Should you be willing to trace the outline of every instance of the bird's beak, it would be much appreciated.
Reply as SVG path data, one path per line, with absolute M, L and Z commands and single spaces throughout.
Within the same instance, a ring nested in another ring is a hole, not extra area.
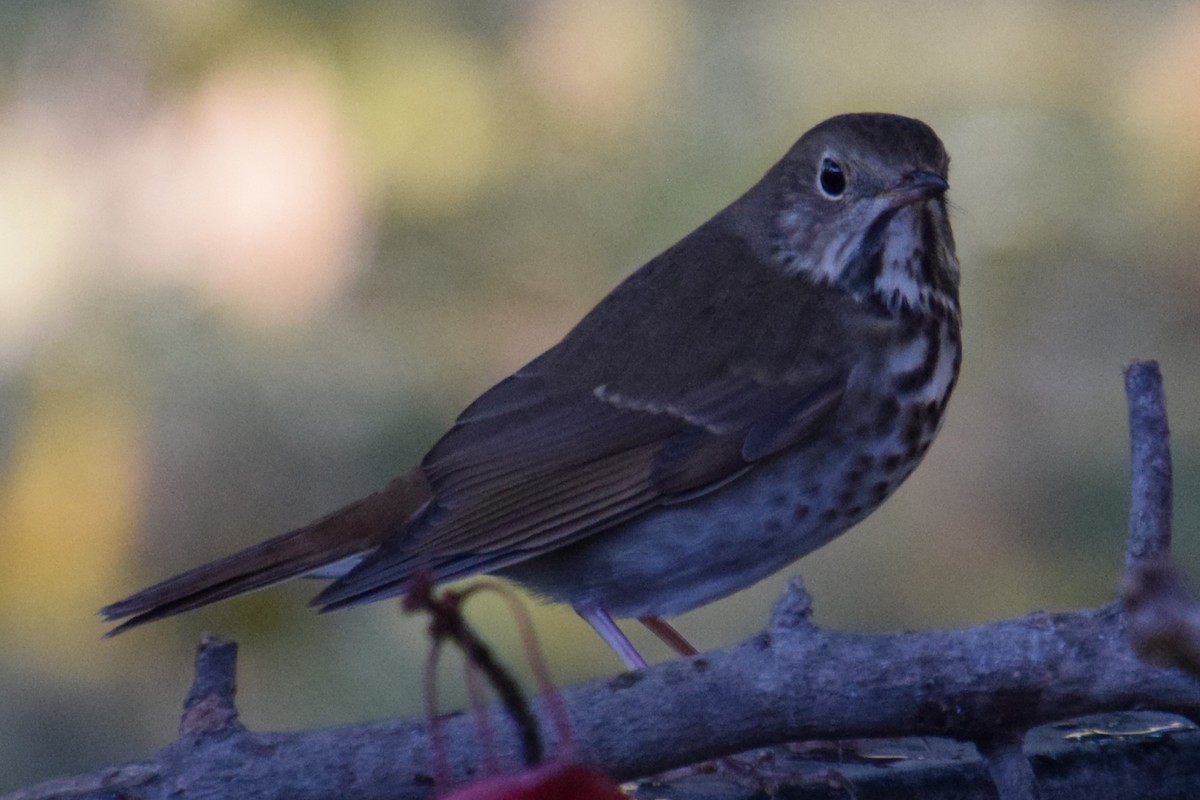
M 949 184 L 945 178 L 934 173 L 923 171 L 915 171 L 905 176 L 903 180 L 896 186 L 887 190 L 883 194 L 892 208 L 897 208 L 922 201 L 942 194 L 948 190 Z

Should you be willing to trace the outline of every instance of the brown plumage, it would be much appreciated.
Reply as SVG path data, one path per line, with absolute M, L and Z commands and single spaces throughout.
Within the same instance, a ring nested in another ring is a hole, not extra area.
M 104 608 L 100 613 L 107 619 L 131 618 L 109 632 L 111 636 L 134 627 L 285 581 L 375 549 L 401 523 L 409 518 L 428 501 L 431 495 L 427 480 L 419 467 L 393 481 L 382 490 L 360 499 L 312 523 L 178 575 Z
M 107 619 L 129 618 L 114 632 L 299 575 L 342 575 L 313 601 L 326 610 L 396 595 L 416 569 L 428 569 L 440 580 L 498 571 L 551 598 L 572 603 L 632 664 L 637 662 L 612 639 L 608 614 L 647 616 L 678 612 L 743 587 L 836 536 L 879 504 L 916 465 L 936 432 L 958 367 L 957 267 L 943 199 L 947 159 L 938 138 L 923 123 L 889 115 L 846 115 L 814 128 L 744 196 L 625 280 L 556 345 L 473 402 L 415 469 L 382 491 L 305 527 L 164 582 L 102 610 Z M 765 498 L 781 498 L 791 512 L 769 511 Z

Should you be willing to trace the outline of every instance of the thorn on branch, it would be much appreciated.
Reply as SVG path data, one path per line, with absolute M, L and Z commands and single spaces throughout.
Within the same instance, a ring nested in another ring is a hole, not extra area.
M 773 606 L 768 627 L 773 633 L 793 629 L 811 629 L 816 627 L 811 619 L 813 613 L 812 606 L 812 598 L 799 575 L 795 575 L 789 578 L 783 593 Z
M 997 789 L 1000 800 L 1038 800 L 1041 796 L 1031 764 L 1023 751 L 1024 732 L 1001 735 L 982 741 L 976 742 L 976 746 L 987 765 L 988 772 Z
M 198 647 L 195 662 L 195 677 L 184 704 L 184 710 L 180 724 L 180 739 L 193 742 L 215 735 L 225 735 L 246 730 L 239 719 L 235 704 L 237 644 L 206 633 Z

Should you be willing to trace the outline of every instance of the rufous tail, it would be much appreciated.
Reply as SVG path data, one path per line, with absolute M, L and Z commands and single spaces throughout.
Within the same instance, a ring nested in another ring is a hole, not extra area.
M 418 468 L 395 480 L 382 490 L 350 504 L 315 522 L 168 579 L 100 610 L 101 617 L 110 621 L 128 618 L 105 635 L 109 637 L 134 627 L 278 583 L 372 552 L 386 537 L 398 531 L 430 498 L 431 490 L 422 471 Z

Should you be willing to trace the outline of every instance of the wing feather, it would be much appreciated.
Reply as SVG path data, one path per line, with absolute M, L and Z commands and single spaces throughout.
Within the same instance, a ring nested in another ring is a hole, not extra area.
M 844 374 L 817 369 L 769 380 L 751 370 L 732 370 L 669 401 L 650 400 L 609 385 L 552 391 L 536 376 L 509 379 L 497 386 L 494 406 L 489 391 L 467 410 L 453 429 L 429 452 L 423 464 L 435 497 L 404 536 L 387 540 L 377 553 L 327 589 L 314 601 L 328 609 L 397 594 L 416 568 L 430 568 L 440 580 L 493 569 L 540 555 L 621 523 L 658 505 L 689 500 L 737 478 L 760 460 L 802 440 L 836 408 L 844 389 Z M 516 389 L 529 388 L 525 398 Z

